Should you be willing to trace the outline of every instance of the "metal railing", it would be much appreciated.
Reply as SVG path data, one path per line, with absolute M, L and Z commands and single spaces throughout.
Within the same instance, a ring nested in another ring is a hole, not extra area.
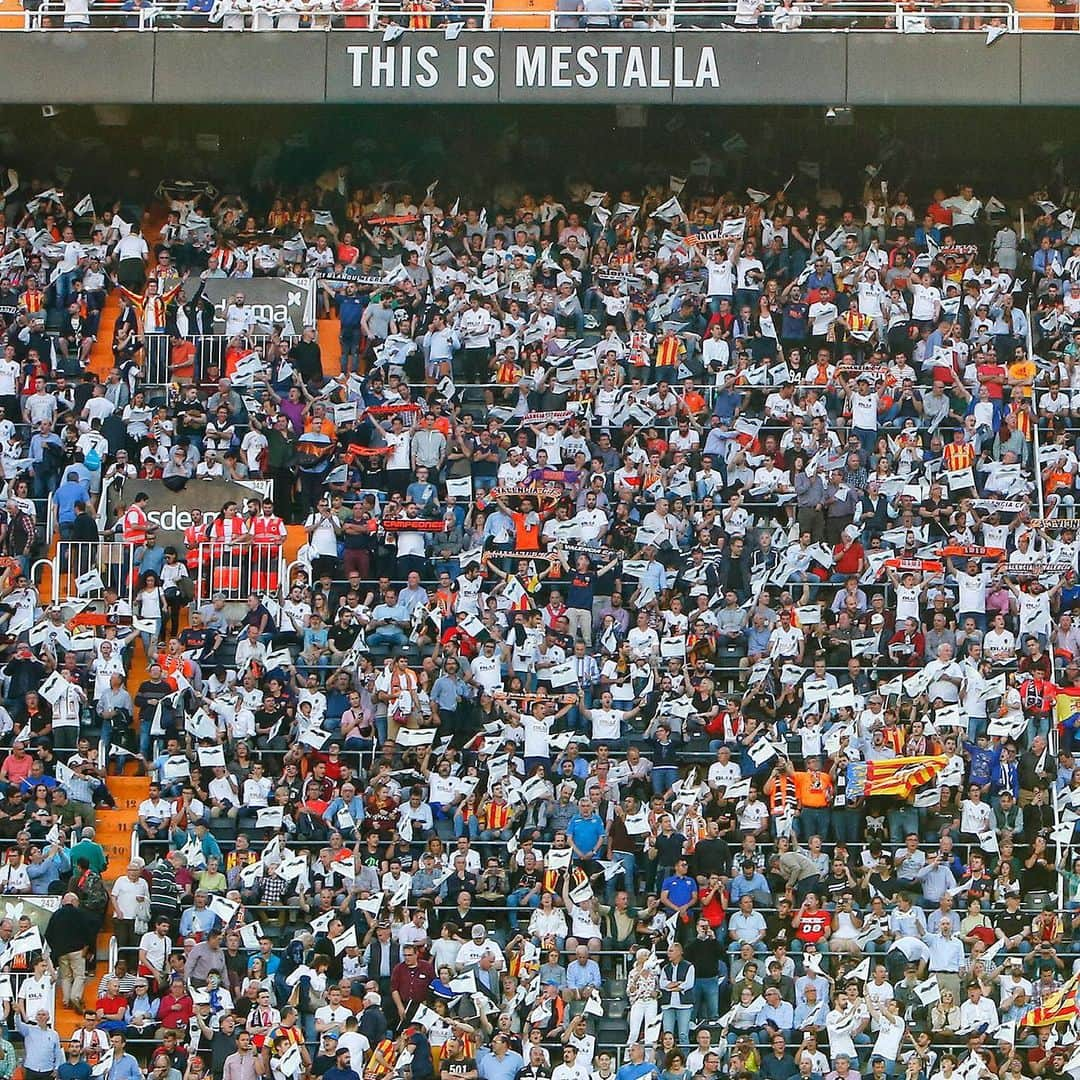
M 68 604 L 78 600 L 101 600 L 104 588 L 116 588 L 119 597 L 132 602 L 138 575 L 136 559 L 138 550 L 134 545 L 116 541 L 76 541 L 60 540 L 57 545 L 57 554 L 53 562 L 52 585 L 52 604 Z
M 161 393 L 177 380 L 172 372 L 172 340 L 168 335 L 152 334 L 145 336 L 146 365 L 144 387 L 150 394 Z M 225 375 L 228 347 L 235 337 L 226 334 L 192 335 L 187 338 L 195 348 L 193 366 L 195 381 L 201 381 L 206 378 L 208 369 L 216 367 L 220 375 Z M 267 334 L 245 336 L 246 352 L 257 351 L 261 356 L 272 337 Z M 284 354 L 300 339 L 300 335 L 284 335 L 280 338 Z
M 211 541 L 199 545 L 199 560 L 196 575 L 196 602 L 202 602 L 217 594 L 223 595 L 227 601 L 244 600 L 253 593 L 279 597 L 285 577 L 285 564 L 283 548 L 252 544 L 241 545 Z
M 871 0 L 854 4 L 795 1 L 789 6 L 762 3 L 758 12 L 749 16 L 737 10 L 735 0 L 676 0 L 655 4 L 647 0 L 614 4 L 610 13 L 494 9 L 493 0 L 473 4 L 417 0 L 415 6 L 346 0 L 336 3 L 300 7 L 284 0 L 217 0 L 212 9 L 200 10 L 174 0 L 148 4 L 129 12 L 85 11 L 82 4 L 70 6 L 60 0 L 48 0 L 38 11 L 25 11 L 22 25 L 0 26 L 10 30 L 224 30 L 232 32 L 366 30 L 381 32 L 394 25 L 407 29 L 441 29 L 457 23 L 466 29 L 628 30 L 711 30 L 720 28 L 762 32 L 789 32 L 798 30 L 928 32 L 980 32 L 992 25 L 1015 31 L 1045 27 L 1046 20 L 1055 18 L 1055 29 L 1078 30 L 1077 16 L 1058 17 L 1049 5 L 1045 14 L 1018 11 L 1005 0 L 965 0 L 961 3 L 936 2 L 875 3 Z

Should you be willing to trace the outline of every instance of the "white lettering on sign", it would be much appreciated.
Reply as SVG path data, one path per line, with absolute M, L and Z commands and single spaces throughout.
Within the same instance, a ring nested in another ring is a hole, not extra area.
M 248 305 L 254 320 L 258 324 L 271 326 L 278 323 L 285 324 L 289 323 L 291 318 L 289 304 L 301 304 L 303 299 L 300 293 L 288 293 L 288 304 L 264 304 L 254 303 Z M 228 300 L 224 298 L 214 304 L 215 316 L 215 321 L 220 322 L 226 321 Z
M 495 84 L 496 74 L 493 65 L 495 58 L 495 51 L 492 46 L 482 45 L 477 47 L 459 46 L 457 58 L 457 87 L 462 88 L 469 86 L 481 88 L 491 87 Z
M 411 87 L 428 88 L 435 86 L 439 80 L 439 72 L 435 64 L 439 55 L 438 47 L 425 45 L 417 48 L 406 46 L 398 48 L 385 48 L 381 46 L 348 46 L 346 50 L 352 61 L 352 82 L 354 87 L 369 86 L 376 88 L 407 88 Z
M 667 89 L 671 88 L 720 89 L 719 61 L 712 46 L 705 45 L 692 51 L 681 45 L 670 50 L 664 45 L 551 45 L 515 45 L 513 72 L 516 89 L 548 88 L 571 90 L 577 88 Z M 441 54 L 438 46 L 347 46 L 353 87 L 377 89 L 433 88 L 439 83 L 442 72 L 460 88 L 496 88 L 498 76 L 498 56 L 494 45 L 456 45 L 454 54 Z
M 586 45 L 575 47 L 563 45 L 545 46 L 517 45 L 515 53 L 515 87 L 524 89 L 549 87 L 554 89 L 591 88 L 599 85 L 610 88 L 664 89 L 673 86 L 685 88 L 720 88 L 719 66 L 713 47 L 701 47 L 695 69 L 684 46 L 676 46 L 673 51 L 673 73 L 664 73 L 664 46 L 602 46 Z

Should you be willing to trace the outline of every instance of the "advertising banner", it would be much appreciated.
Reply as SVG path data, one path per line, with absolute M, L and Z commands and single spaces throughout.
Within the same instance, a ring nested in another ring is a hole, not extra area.
M 204 521 L 208 523 L 214 519 L 227 500 L 236 500 L 242 513 L 248 499 L 260 498 L 271 495 L 272 481 L 255 480 L 238 482 L 221 479 L 207 480 L 191 479 L 180 491 L 172 491 L 160 480 L 129 479 L 121 484 L 111 486 L 100 505 L 108 504 L 104 526 L 99 517 L 99 527 L 107 527 L 115 522 L 137 492 L 146 492 L 149 496 L 147 514 L 151 522 L 159 527 L 156 534 L 159 547 L 175 546 L 182 554 L 185 550 L 184 530 L 192 524 L 191 510 L 198 508 L 204 512 Z
M 268 333 L 277 325 L 283 326 L 285 335 L 299 335 L 304 328 L 315 324 L 317 282 L 313 279 L 292 277 L 236 279 L 222 278 L 209 278 L 203 281 L 193 275 L 184 285 L 185 302 L 190 301 L 202 284 L 204 298 L 214 304 L 214 329 L 216 333 L 226 333 L 226 314 L 232 299 L 239 292 L 244 296 L 246 305 L 252 309 L 256 323 L 255 333 Z

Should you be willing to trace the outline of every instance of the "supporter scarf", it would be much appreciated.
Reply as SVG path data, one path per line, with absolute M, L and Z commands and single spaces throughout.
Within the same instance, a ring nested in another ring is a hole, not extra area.
M 1000 559 L 1004 557 L 1006 553 L 1004 549 L 974 545 L 963 545 L 951 544 L 938 549 L 937 554 L 942 558 L 950 557 L 973 558 L 987 558 Z
M 886 566 L 903 571 L 921 571 L 934 573 L 943 571 L 944 565 L 941 561 L 937 560 L 917 558 L 891 558 L 884 561 Z
M 401 518 L 399 519 L 385 519 L 380 523 L 382 529 L 386 532 L 410 531 L 427 532 L 446 532 L 446 523 L 441 520 Z

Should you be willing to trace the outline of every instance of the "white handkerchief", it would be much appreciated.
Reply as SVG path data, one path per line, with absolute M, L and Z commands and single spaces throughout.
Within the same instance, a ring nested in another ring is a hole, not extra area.
M 271 806 L 258 809 L 256 817 L 256 828 L 281 828 L 284 817 L 284 807 L 280 806 Z
M 222 896 L 214 896 L 211 900 L 209 907 L 211 911 L 221 919 L 223 923 L 228 924 L 235 915 L 240 906 L 238 902 L 234 901 Z
M 355 927 L 349 927 L 344 933 L 337 938 L 333 940 L 335 955 L 339 956 L 348 948 L 357 947 L 357 939 Z
M 200 747 L 198 750 L 199 764 L 203 767 L 210 767 L 219 766 L 224 767 L 226 763 L 225 758 L 224 748 L 220 746 L 213 747 Z
M 544 860 L 547 868 L 553 870 L 565 870 L 569 868 L 573 857 L 573 851 L 569 848 L 561 850 L 549 849 L 545 855 Z

